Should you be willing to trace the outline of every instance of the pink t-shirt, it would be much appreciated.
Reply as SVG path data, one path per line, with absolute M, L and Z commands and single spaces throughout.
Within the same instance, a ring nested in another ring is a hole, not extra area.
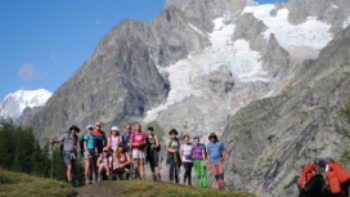
M 133 141 L 133 143 L 142 143 L 147 137 L 147 135 L 145 133 L 141 132 L 138 133 L 134 132 L 130 135 L 130 139 L 134 140 Z M 133 150 L 142 150 L 144 149 L 143 145 L 142 147 L 137 146 L 139 147 L 133 147 Z

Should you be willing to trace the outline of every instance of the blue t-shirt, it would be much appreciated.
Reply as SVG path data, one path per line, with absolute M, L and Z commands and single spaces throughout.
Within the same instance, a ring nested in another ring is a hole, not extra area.
M 127 153 L 129 151 L 129 147 L 128 144 L 130 141 L 130 135 L 126 135 L 126 134 L 122 136 L 122 140 L 124 144 L 124 148 Z
M 84 137 L 85 142 L 86 140 L 87 147 L 90 152 L 94 152 L 95 146 L 95 139 L 93 135 L 91 135 L 85 134 Z
M 220 158 L 222 155 L 222 151 L 224 148 L 224 147 L 223 143 L 222 143 L 218 141 L 215 144 L 211 142 L 209 144 L 207 148 L 207 151 L 210 155 L 210 162 L 217 163 L 219 162 Z

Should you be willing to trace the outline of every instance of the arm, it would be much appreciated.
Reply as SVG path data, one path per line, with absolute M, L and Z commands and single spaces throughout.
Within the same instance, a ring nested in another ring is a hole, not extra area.
M 51 144 L 56 143 L 60 143 L 62 140 L 62 138 L 57 138 L 59 139 L 51 139 L 50 142 Z
M 184 150 L 183 152 L 183 146 L 181 146 L 180 149 L 180 159 L 182 163 L 183 161 L 183 154 Z
M 166 149 L 169 153 L 175 153 L 175 150 L 171 149 L 167 144 Z
M 87 141 L 85 139 L 83 143 L 84 147 L 84 149 L 87 153 L 91 154 L 90 153 L 88 150 L 87 145 Z
M 202 152 L 203 162 L 203 166 L 207 165 L 206 164 L 206 158 L 205 151 L 203 148 Z
M 103 143 L 104 147 L 107 146 L 108 142 L 105 132 L 103 136 L 104 136 L 104 145 Z
M 208 165 L 210 162 L 210 154 L 211 153 L 207 152 L 207 159 Z
M 109 159 L 109 169 L 113 169 L 112 168 L 113 161 L 111 156 Z
M 157 148 L 159 147 L 159 143 L 157 135 L 153 136 L 155 137 L 156 146 L 154 147 Z
M 226 148 L 223 148 L 222 153 L 222 157 L 220 159 L 221 162 L 223 162 L 225 158 L 227 153 Z

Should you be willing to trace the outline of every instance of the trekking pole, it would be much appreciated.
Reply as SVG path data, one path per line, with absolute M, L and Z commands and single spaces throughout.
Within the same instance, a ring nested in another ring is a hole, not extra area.
M 54 144 L 52 142 L 51 145 L 51 149 L 50 147 L 51 151 L 51 179 L 53 179 L 53 148 Z

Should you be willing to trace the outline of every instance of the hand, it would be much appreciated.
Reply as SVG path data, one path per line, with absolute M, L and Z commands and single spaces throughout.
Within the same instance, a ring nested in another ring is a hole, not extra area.
M 203 162 L 203 167 L 205 167 L 206 166 L 206 162 Z
M 223 162 L 225 158 L 223 157 L 221 157 L 219 161 L 222 162 Z
M 74 149 L 77 150 L 78 148 L 78 146 L 74 146 Z
M 54 140 L 52 139 L 50 139 L 50 144 L 53 144 L 54 142 Z

